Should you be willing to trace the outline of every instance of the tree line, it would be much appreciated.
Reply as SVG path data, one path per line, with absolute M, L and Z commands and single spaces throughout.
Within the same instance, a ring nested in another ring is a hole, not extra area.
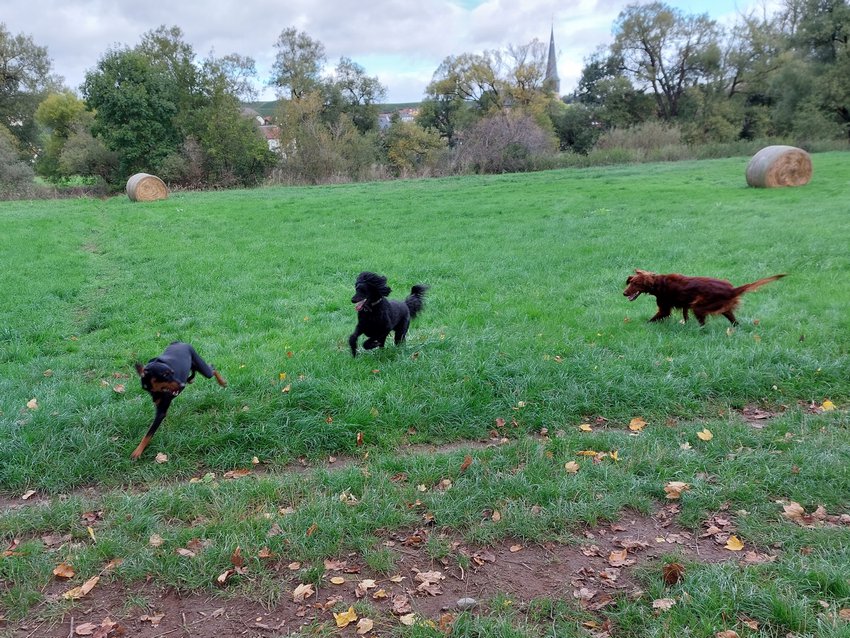
M 274 119 L 281 145 L 273 151 L 243 107 L 256 97 L 257 70 L 253 59 L 237 54 L 199 58 L 178 27 L 162 26 L 143 35 L 138 45 L 110 48 L 86 76 L 79 95 L 63 86 L 62 79 L 53 74 L 47 49 L 23 34 L 13 35 L 0 22 L 0 192 L 26 197 L 36 175 L 56 184 L 79 176 L 118 189 L 133 172 L 152 172 L 174 185 L 190 187 L 250 186 L 270 179 L 287 183 L 312 183 L 417 175 L 528 170 L 558 165 L 558 156 L 589 154 L 627 132 L 648 129 L 679 144 L 700 145 L 775 139 L 803 145 L 820 140 L 847 141 L 850 133 L 850 8 L 845 0 L 786 0 L 773 14 L 744 14 L 728 29 L 703 14 L 689 14 L 660 2 L 628 5 L 615 21 L 613 43 L 597 49 L 586 61 L 576 90 L 559 99 L 546 77 L 546 47 L 538 40 L 504 49 L 448 56 L 436 69 L 413 122 L 394 117 L 387 127 L 378 126 L 379 109 L 387 89 L 355 61 L 342 56 L 329 75 L 323 43 L 292 27 L 283 30 L 274 45 L 276 53 L 269 83 L 279 96 Z

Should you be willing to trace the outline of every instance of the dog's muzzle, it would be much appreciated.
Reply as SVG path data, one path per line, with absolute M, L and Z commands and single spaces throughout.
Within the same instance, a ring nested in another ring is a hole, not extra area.
M 638 291 L 630 295 L 626 295 L 626 293 L 623 294 L 627 296 L 627 297 L 629 301 L 633 301 L 638 298 L 641 293 L 642 292 Z
M 355 303 L 355 309 L 358 313 L 359 312 L 363 310 L 367 303 L 368 299 L 363 299 Z

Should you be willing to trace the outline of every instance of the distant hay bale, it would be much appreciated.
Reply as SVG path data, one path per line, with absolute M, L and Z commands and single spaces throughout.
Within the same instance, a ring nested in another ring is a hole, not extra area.
M 792 146 L 775 145 L 766 147 L 753 156 L 746 169 L 746 179 L 749 186 L 753 187 L 770 188 L 790 186 L 801 186 L 807 184 L 812 176 L 812 165 L 810 157 L 806 151 Z
M 162 200 L 167 198 L 168 194 L 168 189 L 162 180 L 156 176 L 144 173 L 138 173 L 131 176 L 128 180 L 126 188 L 126 192 L 130 200 L 136 202 L 142 202 Z

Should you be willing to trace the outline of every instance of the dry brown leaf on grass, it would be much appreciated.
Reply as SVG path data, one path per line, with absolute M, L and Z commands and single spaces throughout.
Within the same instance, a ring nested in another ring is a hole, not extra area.
M 53 571 L 53 574 L 59 578 L 68 579 L 72 578 L 75 574 L 74 570 L 71 566 L 64 562 L 56 566 Z
M 578 463 L 574 461 L 570 461 L 565 464 L 564 468 L 567 473 L 575 474 L 579 471 L 580 467 Z
M 67 600 L 76 600 L 85 596 L 96 586 L 99 580 L 100 576 L 94 576 L 80 586 L 71 589 L 63 594 L 63 598 Z
M 593 431 L 592 426 L 588 423 L 583 423 L 578 426 L 579 430 L 583 432 L 591 432 Z
M 850 608 L 842 608 L 838 613 L 838 617 L 842 620 L 846 621 L 850 621 Z
M 345 583 L 346 582 L 345 578 L 340 576 L 331 577 L 330 582 L 335 585 L 341 585 Z
M 724 630 L 716 633 L 714 638 L 739 638 L 739 634 L 733 630 Z
M 168 462 L 168 456 L 161 452 L 156 454 L 155 458 L 155 462 L 158 464 L 163 464 L 167 462 Z
M 685 570 L 684 566 L 679 563 L 669 563 L 664 565 L 662 572 L 662 576 L 665 584 L 673 586 L 678 583 L 683 579 Z
M 466 471 L 471 465 L 473 460 L 471 456 L 472 455 L 466 455 L 460 467 L 460 473 L 462 473 Z
M 706 427 L 701 431 L 697 432 L 697 436 L 700 440 L 705 441 L 709 441 L 713 439 L 713 434 Z
M 33 398 L 26 403 L 26 407 L 31 410 L 35 410 L 39 408 L 38 403 L 36 398 Z
M 74 634 L 81 636 L 89 636 L 92 638 L 107 638 L 115 629 L 116 635 L 123 634 L 123 628 L 107 616 L 99 625 L 92 623 L 84 623 L 76 627 Z
M 399 617 L 399 621 L 406 626 L 411 626 L 415 624 L 416 619 L 414 613 L 410 613 Z
M 637 418 L 632 418 L 629 424 L 628 429 L 634 432 L 638 432 L 642 431 L 647 424 L 645 420 L 639 417 L 635 417 Z
M 29 490 L 22 494 L 21 496 L 21 500 L 28 500 L 38 492 L 35 490 Z
M 666 494 L 666 498 L 672 500 L 680 498 L 682 493 L 690 489 L 690 485 L 687 483 L 679 481 L 670 481 L 663 487 Z
M 159 614 L 151 615 L 145 614 L 139 618 L 140 622 L 150 622 L 153 627 L 157 627 L 160 623 L 164 617 L 164 612 Z
M 657 599 L 652 602 L 652 608 L 661 611 L 666 611 L 673 607 L 676 603 L 675 599 L 669 598 L 665 598 L 663 599 Z
M 359 581 L 355 588 L 355 594 L 358 599 L 366 595 L 369 589 L 373 589 L 377 586 L 374 579 L 366 579 Z
M 228 479 L 238 479 L 243 478 L 251 474 L 251 469 L 236 469 L 228 471 L 223 474 L 223 478 Z

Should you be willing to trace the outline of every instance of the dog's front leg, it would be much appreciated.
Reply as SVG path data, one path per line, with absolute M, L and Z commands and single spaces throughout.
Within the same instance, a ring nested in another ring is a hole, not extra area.
M 357 350 L 357 341 L 361 333 L 358 326 L 353 333 L 349 336 L 349 344 L 352 356 L 356 358 Z
M 649 319 L 649 322 L 656 322 L 664 319 L 670 315 L 672 308 L 668 306 L 659 305 L 657 312 L 653 317 Z
M 152 424 L 146 434 L 131 455 L 131 459 L 136 460 L 140 457 L 150 442 L 153 436 L 164 419 L 166 415 L 173 397 L 167 396 L 156 401 L 156 413 Z

